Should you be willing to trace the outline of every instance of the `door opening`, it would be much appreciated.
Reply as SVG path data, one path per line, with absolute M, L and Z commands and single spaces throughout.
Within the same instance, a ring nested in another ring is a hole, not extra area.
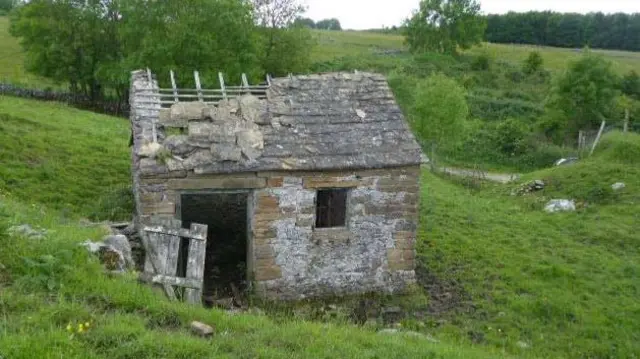
M 247 250 L 248 192 L 208 192 L 202 193 L 182 194 L 180 204 L 181 219 L 184 228 L 189 228 L 192 222 L 208 225 L 206 256 L 204 273 L 203 294 L 203 304 L 208 305 L 216 299 L 233 297 L 233 286 L 243 293 L 246 288 L 247 260 Z M 186 271 L 186 262 L 188 247 L 187 239 L 182 239 L 178 261 L 178 275 L 182 274 L 181 271 Z

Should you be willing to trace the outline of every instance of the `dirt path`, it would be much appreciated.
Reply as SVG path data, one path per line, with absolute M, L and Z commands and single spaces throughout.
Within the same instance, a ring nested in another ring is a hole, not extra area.
M 520 174 L 504 173 L 492 173 L 480 170 L 468 169 L 457 168 L 451 167 L 443 167 L 439 170 L 450 175 L 465 177 L 474 177 L 500 183 L 508 183 L 515 180 L 519 179 Z

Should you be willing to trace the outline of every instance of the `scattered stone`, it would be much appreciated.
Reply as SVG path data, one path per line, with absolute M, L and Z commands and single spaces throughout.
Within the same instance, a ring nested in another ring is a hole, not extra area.
M 574 211 L 576 210 L 576 206 L 574 200 L 560 199 L 553 199 L 546 204 L 545 209 L 546 212 L 551 213 L 561 212 Z
M 223 161 L 233 161 L 237 162 L 242 160 L 242 152 L 240 148 L 234 145 L 226 144 L 220 144 L 214 143 L 211 147 L 211 151 L 214 156 Z
M 192 102 L 180 102 L 175 104 L 171 106 L 170 113 L 171 120 L 175 122 L 183 121 L 196 120 L 202 119 L 203 113 L 207 106 L 205 103 L 198 101 Z
M 152 142 L 141 146 L 138 150 L 138 155 L 141 157 L 155 158 L 157 154 L 163 146 L 156 142 Z
M 164 142 L 164 146 L 173 154 L 178 156 L 182 156 L 187 155 L 194 151 L 196 147 L 189 143 L 189 138 L 185 135 L 173 135 L 175 136 L 170 136 L 166 138 Z
M 103 242 L 93 242 L 88 240 L 80 244 L 86 248 L 90 253 L 98 255 L 99 259 L 106 269 L 112 272 L 117 271 L 122 272 L 126 271 L 127 267 L 127 263 L 124 256 L 122 252 L 119 251 L 110 245 L 108 245 Z
M 360 109 L 356 109 L 356 113 L 357 115 L 360 119 L 364 119 L 366 118 L 366 114 L 365 111 L 364 111 Z
M 261 156 L 264 145 L 264 141 L 262 133 L 258 130 L 245 130 L 237 133 L 237 144 L 241 149 L 243 154 L 251 160 L 253 160 Z
M 260 115 L 262 107 L 262 103 L 257 97 L 250 95 L 244 95 L 238 99 L 239 103 L 240 109 L 243 119 L 252 123 L 260 122 Z
M 34 239 L 38 240 L 46 238 L 47 231 L 43 229 L 35 229 L 26 223 L 22 225 L 13 226 L 8 229 L 8 233 L 12 235 L 25 237 L 30 239 Z
M 579 159 L 576 157 L 571 157 L 567 158 L 562 158 L 557 161 L 556 160 L 555 166 L 567 165 L 572 164 L 578 161 Z
M 193 321 L 191 324 L 191 329 L 193 333 L 201 337 L 209 337 L 213 335 L 214 333 L 214 329 L 213 327 L 203 323 L 197 321 Z
M 621 182 L 617 182 L 619 183 L 616 183 L 611 186 L 614 191 L 618 191 L 623 189 L 627 186 L 623 183 Z
M 544 189 L 545 185 L 545 183 L 541 180 L 533 180 L 535 181 L 528 182 L 524 184 L 513 190 L 511 193 L 512 196 L 528 194 L 529 193 L 539 191 Z
M 519 341 L 515 344 L 519 347 L 523 349 L 526 349 L 530 347 L 531 346 L 527 343 L 523 341 Z
M 110 246 L 122 254 L 123 258 L 124 258 L 126 267 L 131 268 L 135 266 L 132 256 L 132 250 L 128 238 L 124 235 L 108 235 L 103 238 L 103 243 L 108 246 Z

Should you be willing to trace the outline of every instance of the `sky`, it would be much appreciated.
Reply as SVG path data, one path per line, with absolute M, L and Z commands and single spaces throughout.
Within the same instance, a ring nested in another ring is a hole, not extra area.
M 301 0 L 306 4 L 308 9 L 305 16 L 317 21 L 326 18 L 339 18 L 343 29 L 358 29 L 379 28 L 385 26 L 399 25 L 403 19 L 409 16 L 412 10 L 418 7 L 419 0 Z M 583 13 L 600 11 L 605 13 L 620 12 L 625 12 L 629 13 L 640 12 L 640 0 L 480 0 L 483 13 L 504 13 L 509 11 L 550 10 L 561 12 L 576 12 Z

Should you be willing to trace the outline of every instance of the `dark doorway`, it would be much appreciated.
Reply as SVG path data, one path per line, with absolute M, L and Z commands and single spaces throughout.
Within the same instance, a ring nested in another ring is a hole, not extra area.
M 203 294 L 205 304 L 218 298 L 226 298 L 233 297 L 234 287 L 243 292 L 246 287 L 247 233 L 248 210 L 247 205 L 248 194 L 243 192 L 221 192 L 219 193 L 206 193 L 182 194 L 181 199 L 181 216 L 183 227 L 188 228 L 192 222 L 206 224 L 208 229 Z M 188 244 L 184 238 L 180 252 L 178 269 L 186 271 L 186 260 L 188 248 Z

